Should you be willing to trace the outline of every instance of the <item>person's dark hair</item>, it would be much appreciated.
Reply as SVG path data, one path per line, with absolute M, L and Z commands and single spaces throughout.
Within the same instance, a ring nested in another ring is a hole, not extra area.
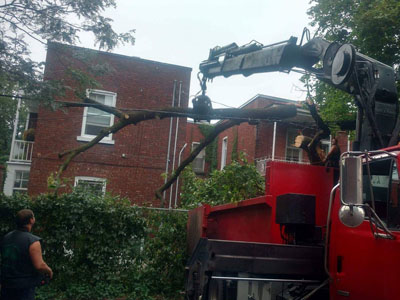
M 23 228 L 27 225 L 28 225 L 30 221 L 34 216 L 33 211 L 29 209 L 23 209 L 19 211 L 18 212 L 16 216 L 16 222 L 17 228 Z

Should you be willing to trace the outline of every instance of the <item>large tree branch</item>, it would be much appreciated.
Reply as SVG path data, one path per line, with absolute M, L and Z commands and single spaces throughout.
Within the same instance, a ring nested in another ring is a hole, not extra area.
M 241 123 L 251 121 L 252 119 L 247 119 L 243 118 L 241 119 L 235 119 L 226 121 L 221 123 L 217 125 L 211 133 L 204 138 L 196 148 L 192 151 L 187 159 L 185 159 L 171 175 L 168 179 L 167 182 L 156 191 L 156 197 L 161 200 L 161 205 L 164 206 L 164 200 L 161 194 L 170 187 L 176 180 L 187 165 L 191 163 L 204 148 L 208 145 L 222 132 L 232 127 Z M 280 107 L 273 107 L 266 109 L 262 109 L 262 119 L 281 119 L 291 117 L 295 115 L 295 107 L 289 108 L 289 106 L 282 106 Z M 224 109 L 228 111 L 232 113 L 232 109 Z M 250 111 L 248 110 L 239 110 L 242 111 Z M 236 111 L 238 109 L 233 109 Z
M 255 119 L 261 120 L 282 119 L 292 117 L 296 115 L 296 110 L 295 106 L 289 105 L 278 107 L 274 107 L 266 109 L 246 109 L 242 110 L 238 109 L 215 109 L 216 114 L 212 113 L 206 116 L 195 114 L 192 108 L 176 108 L 172 107 L 159 110 L 147 110 L 127 113 L 128 118 L 124 117 L 119 122 L 112 126 L 104 129 L 89 143 L 74 149 L 65 151 L 59 154 L 59 159 L 74 152 L 78 151 L 78 154 L 89 149 L 95 145 L 110 133 L 114 133 L 118 131 L 129 124 L 133 124 L 135 125 L 143 121 L 154 119 L 161 119 L 169 117 L 187 117 L 191 118 L 195 117 L 197 118 L 206 117 L 212 119 L 228 119 L 230 118 L 240 120 L 243 122 L 251 121 Z M 95 107 L 101 110 L 105 108 L 104 105 L 99 105 L 96 101 Z M 122 123 L 123 127 L 120 128 L 116 125 Z M 85 103 L 81 103 L 82 105 L 86 105 Z M 106 106 L 108 110 L 110 107 Z M 92 103 L 88 105 L 93 105 Z
M 318 113 L 317 109 L 315 104 L 311 98 L 307 98 L 306 104 L 317 126 L 317 131 L 313 138 L 306 137 L 301 135 L 301 136 L 296 137 L 295 146 L 301 148 L 307 153 L 309 160 L 312 165 L 323 165 L 325 158 L 325 154 L 320 146 L 320 141 L 324 138 L 329 137 L 330 133 L 330 130 L 328 126 L 322 119 Z
M 171 107 L 158 110 L 143 110 L 123 113 L 119 110 L 103 105 L 91 100 L 92 103 L 71 102 L 65 103 L 68 107 L 79 106 L 91 106 L 114 114 L 121 117 L 115 125 L 104 129 L 90 142 L 76 148 L 59 153 L 59 158 L 66 157 L 61 165 L 57 174 L 57 181 L 60 182 L 61 175 L 65 171 L 72 160 L 81 153 L 91 148 L 101 141 L 105 137 L 111 133 L 115 133 L 130 124 L 135 125 L 146 120 L 157 119 L 161 119 L 171 117 L 184 117 L 206 119 L 233 119 L 217 125 L 215 130 L 203 140 L 203 148 L 207 145 L 221 132 L 235 125 L 245 122 L 257 120 L 276 120 L 285 119 L 296 115 L 296 107 L 291 105 L 282 106 L 265 109 L 214 109 L 210 115 L 198 115 L 190 108 L 181 108 Z M 158 190 L 162 192 L 170 186 L 174 181 L 185 166 L 193 160 L 202 149 L 201 144 L 192 152 L 190 157 L 181 164 L 173 177 L 169 179 L 165 185 Z
M 116 116 L 121 119 L 123 118 L 128 119 L 129 115 L 114 107 L 108 106 L 100 103 L 96 101 L 89 98 L 84 98 L 84 102 L 77 102 L 59 101 L 55 101 L 56 103 L 60 103 L 62 106 L 67 107 L 93 107 L 103 111 L 107 112 Z
M 155 118 L 160 119 L 168 117 L 186 117 L 190 118 L 215 120 L 220 119 L 241 119 L 245 121 L 265 120 L 269 120 L 273 119 L 277 120 L 281 119 L 285 119 L 296 115 L 296 107 L 293 105 L 286 105 L 260 109 L 238 109 L 234 108 L 214 109 L 208 114 L 199 114 L 191 108 L 171 107 L 156 109 L 118 109 L 101 104 L 86 97 L 84 102 L 55 101 L 65 107 L 93 107 L 112 114 L 120 118 L 129 119 L 132 124 L 146 120 Z
M 112 126 L 108 128 L 103 129 L 94 139 L 87 143 L 81 146 L 71 150 L 69 150 L 59 154 L 59 158 L 62 158 L 63 156 L 67 156 L 62 164 L 59 169 L 57 176 L 57 181 L 60 182 L 61 175 L 65 171 L 72 160 L 74 158 L 79 154 L 86 151 L 91 148 L 97 144 L 105 137 L 111 133 L 117 132 L 123 128 L 130 124 L 126 119 L 122 119 Z
M 4 21 L 9 23 L 16 28 L 21 31 L 25 33 L 33 39 L 44 45 L 46 45 L 47 44 L 35 36 L 31 33 L 17 25 L 18 24 L 6 18 L 2 17 L 0 17 L 0 19 L 3 19 Z
M 185 159 L 171 175 L 168 179 L 166 183 L 157 190 L 155 194 L 158 199 L 161 200 L 161 206 L 164 206 L 164 199 L 161 194 L 170 187 L 174 183 L 186 166 L 192 162 L 202 150 L 212 142 L 219 134 L 225 130 L 230 128 L 243 122 L 246 122 L 246 120 L 228 120 L 217 125 L 212 132 L 203 139 L 197 147 L 193 149 L 188 158 Z
M 322 133 L 319 133 L 322 135 L 321 139 L 330 135 L 330 130 L 328 126 L 322 119 L 319 114 L 318 115 L 317 109 L 315 104 L 311 98 L 307 98 L 306 103 L 307 106 L 318 128 L 318 131 L 322 131 Z

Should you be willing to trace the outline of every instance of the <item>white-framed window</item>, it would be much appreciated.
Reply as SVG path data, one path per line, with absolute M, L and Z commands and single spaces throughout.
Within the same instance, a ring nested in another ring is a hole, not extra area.
M 220 169 L 222 170 L 226 165 L 227 159 L 228 141 L 228 136 L 224 137 L 222 141 L 221 158 L 221 165 Z
M 75 178 L 74 187 L 78 189 L 80 189 L 91 192 L 98 195 L 104 195 L 106 191 L 106 179 L 102 178 L 83 176 L 76 176 Z
M 298 136 L 298 133 L 296 129 L 292 129 L 290 128 L 288 129 L 287 130 L 286 149 L 286 154 L 285 156 L 287 161 L 291 161 L 300 162 L 302 159 L 302 151 L 301 149 L 294 146 L 296 137 Z
M 325 139 L 321 140 L 321 146 L 322 150 L 324 150 L 326 156 L 328 154 L 331 148 L 331 139 L 327 140 L 329 139 Z
M 205 165 L 205 159 L 206 153 L 204 148 L 203 148 L 196 157 L 193 161 L 192 164 L 193 171 L 196 173 L 204 173 Z M 192 152 L 200 143 L 198 142 L 192 142 Z
M 15 173 L 13 188 L 13 194 L 15 193 L 26 192 L 27 190 L 29 179 L 29 177 L 30 171 L 24 170 L 16 170 Z
M 93 107 L 85 107 L 84 109 L 82 125 L 81 131 L 81 135 L 77 137 L 77 141 L 90 141 L 103 129 L 113 125 L 114 123 L 114 115 L 100 110 Z M 87 97 L 102 104 L 113 107 L 117 106 L 116 105 L 116 98 L 117 94 L 112 92 L 99 90 L 87 90 Z M 115 144 L 112 138 L 112 134 L 110 134 L 101 140 L 101 143 Z

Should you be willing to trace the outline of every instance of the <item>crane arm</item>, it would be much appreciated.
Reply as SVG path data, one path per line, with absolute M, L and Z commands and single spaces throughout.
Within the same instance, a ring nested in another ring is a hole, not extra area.
M 239 47 L 235 43 L 222 47 L 216 47 L 210 50 L 208 59 L 202 62 L 199 67 L 204 80 L 220 76 L 228 77 L 232 75 L 240 74 L 247 76 L 257 73 L 274 72 L 278 71 L 289 72 L 294 68 L 300 68 L 315 75 L 319 79 L 354 96 L 355 102 L 358 108 L 355 150 L 373 150 L 389 146 L 392 141 L 392 133 L 398 121 L 398 98 L 395 80 L 395 72 L 393 68 L 367 56 L 357 52 L 352 45 L 326 41 L 320 38 L 315 38 L 302 45 L 297 45 L 297 37 L 292 37 L 285 41 L 265 46 L 255 42 Z
M 313 72 L 317 71 L 313 67 L 323 56 L 329 44 L 326 40 L 316 38 L 302 47 L 297 45 L 296 46 L 297 38 L 291 36 L 288 40 L 265 46 L 258 43 L 253 43 L 239 47 L 235 43 L 222 47 L 216 47 L 210 50 L 209 58 L 200 64 L 200 70 L 206 78 L 213 78 L 217 76 L 223 76 L 228 77 L 235 74 L 240 74 L 247 76 L 255 73 L 259 73 L 279 71 L 288 72 L 294 67 L 298 67 Z

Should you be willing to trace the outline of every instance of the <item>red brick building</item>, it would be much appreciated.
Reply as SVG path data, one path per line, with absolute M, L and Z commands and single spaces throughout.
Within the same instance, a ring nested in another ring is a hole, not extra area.
M 69 179 L 69 185 L 83 185 L 90 186 L 102 192 L 106 191 L 123 197 L 127 197 L 133 202 L 140 204 L 150 202 L 154 203 L 154 191 L 164 183 L 161 174 L 166 172 L 167 156 L 169 152 L 169 171 L 174 157 L 174 149 L 179 149 L 185 144 L 186 128 L 186 120 L 182 118 L 177 123 L 175 117 L 172 121 L 168 119 L 147 121 L 126 127 L 117 133 L 106 137 L 97 145 L 76 157 L 65 172 L 64 177 Z M 121 109 L 146 109 L 155 110 L 173 106 L 187 107 L 191 72 L 190 68 L 137 58 L 54 43 L 49 43 L 46 61 L 45 79 L 63 80 L 65 85 L 78 88 L 71 75 L 90 72 L 96 72 L 95 80 L 100 84 L 91 89 L 82 90 L 87 96 L 104 104 Z M 107 127 L 115 122 L 113 115 L 91 108 L 72 108 L 54 111 L 40 106 L 37 112 L 34 146 L 32 144 L 31 157 L 25 157 L 24 162 L 30 165 L 29 171 L 25 165 L 23 172 L 17 170 L 10 175 L 9 181 L 14 188 L 18 183 L 33 196 L 47 191 L 47 177 L 57 171 L 62 161 L 57 157 L 60 152 L 80 146 L 91 140 L 102 128 Z M 67 90 L 66 95 L 58 100 L 69 101 L 79 101 L 72 90 Z M 10 155 L 11 164 L 15 155 Z
M 255 125 L 244 123 L 226 130 L 220 134 L 218 138 L 217 157 L 217 168 L 221 169 L 232 161 L 232 153 L 236 151 L 236 154 L 243 152 L 247 154 L 247 158 L 250 163 L 255 163 L 260 173 L 264 174 L 265 162 L 269 159 L 308 163 L 308 158 L 305 152 L 298 148 L 294 147 L 294 140 L 301 130 L 304 135 L 313 136 L 315 131 L 315 122 L 312 118 L 308 110 L 303 108 L 300 102 L 264 95 L 257 95 L 239 107 L 243 109 L 253 108 L 251 109 L 264 108 L 274 105 L 287 105 L 289 104 L 297 106 L 297 116 L 290 119 L 281 120 L 276 122 L 266 121 L 260 121 Z M 204 138 L 198 127 L 202 125 L 188 122 L 186 139 L 189 146 L 199 142 Z M 348 140 L 346 132 L 338 132 L 337 135 L 339 146 L 343 152 L 348 150 Z M 330 140 L 323 140 L 322 145 L 325 151 L 328 152 L 330 148 Z M 204 159 L 204 172 L 209 171 L 209 166 Z M 197 166 L 202 164 L 196 161 Z
M 68 179 L 66 191 L 70 190 L 69 186 L 89 186 L 102 193 L 107 192 L 129 198 L 133 203 L 157 205 L 153 192 L 165 182 L 161 174 L 176 168 L 201 141 L 209 125 L 174 118 L 170 119 L 145 121 L 135 126 L 131 125 L 115 134 L 107 136 L 97 145 L 76 157 L 65 172 L 63 177 Z M 71 75 L 95 71 L 101 71 L 95 77 L 98 83 L 95 88 L 80 90 L 87 96 L 102 103 L 124 110 L 140 109 L 153 110 L 174 106 L 187 107 L 191 69 L 179 66 L 54 43 L 50 43 L 48 49 L 45 74 L 46 79 L 64 80 L 64 84 L 74 89 L 67 89 L 66 95 L 58 100 L 69 101 L 79 101 L 74 92 L 78 86 Z M 48 191 L 47 178 L 58 169 L 62 162 L 58 157 L 59 153 L 83 145 L 92 139 L 102 128 L 107 127 L 115 122 L 113 115 L 91 108 L 78 107 L 54 111 L 47 108 L 29 105 L 30 113 L 25 128 L 30 130 L 34 129 L 34 139 L 14 139 L 7 170 L 4 191 L 7 195 L 22 191 L 34 195 Z M 296 118 L 275 121 L 260 121 L 255 125 L 244 123 L 226 130 L 220 134 L 214 146 L 213 160 L 207 159 L 205 149 L 200 153 L 192 164 L 193 170 L 200 176 L 206 176 L 210 170 L 212 161 L 216 169 L 221 169 L 232 161 L 232 153 L 246 152 L 249 163 L 255 163 L 260 173 L 264 173 L 265 162 L 270 159 L 307 163 L 308 159 L 303 151 L 293 146 L 294 139 L 300 131 L 309 136 L 314 135 L 315 123 L 307 109 L 303 109 L 300 102 L 263 95 L 257 95 L 239 107 L 243 109 L 268 107 L 274 105 L 296 105 L 298 109 Z M 176 204 L 178 196 L 176 184 L 165 195 L 170 207 Z M 346 132 L 339 134 L 339 145 L 343 152 L 348 149 Z M 330 141 L 322 141 L 326 151 L 329 151 Z

